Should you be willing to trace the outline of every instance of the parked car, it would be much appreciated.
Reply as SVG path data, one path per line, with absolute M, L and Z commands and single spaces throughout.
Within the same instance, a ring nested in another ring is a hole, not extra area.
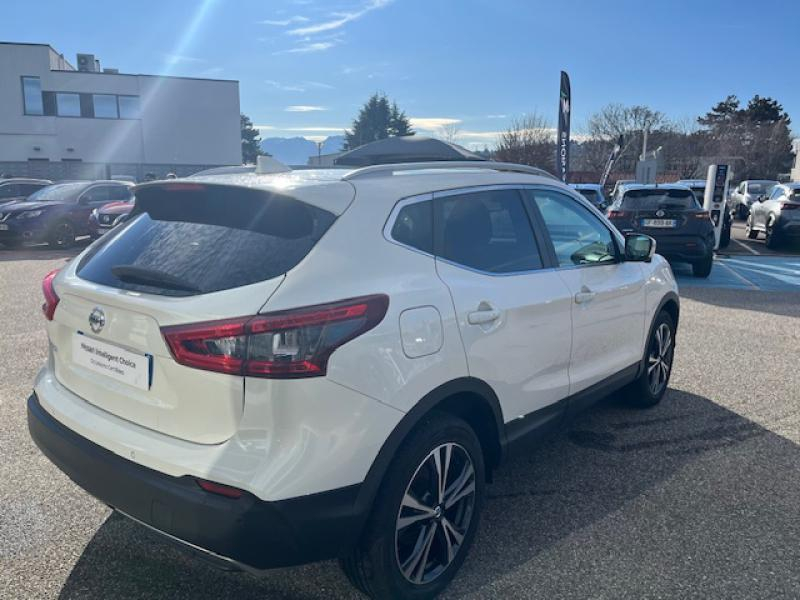
M 597 208 L 602 211 L 605 210 L 609 203 L 605 196 L 605 193 L 602 186 L 598 184 L 580 183 L 578 184 L 570 184 L 570 187 L 576 190 L 588 200 Z
M 800 183 L 789 183 L 773 186 L 769 198 L 753 204 L 748 218 L 746 231 L 748 238 L 757 240 L 759 233 L 763 232 L 765 236 L 765 243 L 768 248 L 775 248 L 784 241 L 800 238 Z
M 730 210 L 733 217 L 742 220 L 746 220 L 754 203 L 760 199 L 766 198 L 770 193 L 773 187 L 779 183 L 777 180 L 746 180 L 741 182 L 730 194 Z
M 25 200 L 9 203 L 0 207 L 0 243 L 12 247 L 27 242 L 47 242 L 51 247 L 64 248 L 72 247 L 77 236 L 89 235 L 88 220 L 91 211 L 114 200 L 126 200 L 132 197 L 132 185 L 126 182 L 108 181 L 85 181 L 56 184 L 40 189 Z
M 20 178 L 7 178 L 5 179 L 0 179 L 0 206 L 7 203 L 16 201 L 23 200 L 35 192 L 53 183 L 49 180 Z
M 620 189 L 626 185 L 631 184 L 635 184 L 637 180 L 629 180 L 621 179 L 616 181 L 613 188 L 611 193 L 611 197 L 612 201 L 619 195 Z
M 430 598 L 442 590 L 460 567 L 477 531 L 489 474 L 512 449 L 621 387 L 633 406 L 653 406 L 662 399 L 670 377 L 679 312 L 677 286 L 670 267 L 645 234 L 621 235 L 583 196 L 537 168 L 487 162 L 377 165 L 356 170 L 304 170 L 281 175 L 236 174 L 139 185 L 131 218 L 43 281 L 50 358 L 37 376 L 27 409 L 31 435 L 46 456 L 83 488 L 119 512 L 230 567 L 258 570 L 338 557 L 351 582 L 370 596 L 382 598 Z
M 703 207 L 704 203 L 706 183 L 706 179 L 685 179 L 674 182 L 678 185 L 683 185 L 689 188 L 695 196 L 699 206 Z M 723 216 L 724 219 L 720 237 L 719 248 L 727 248 L 730 244 L 732 223 L 733 219 L 729 210 L 730 200 L 728 200 Z
M 124 219 L 132 210 L 134 206 L 134 197 L 127 201 L 117 201 L 106 204 L 98 208 L 93 209 L 89 217 L 88 224 L 89 234 L 93 239 L 97 239 L 109 231 L 115 226 L 124 221 Z
M 609 207 L 608 218 L 623 233 L 645 233 L 656 239 L 657 252 L 670 260 L 689 262 L 696 277 L 708 277 L 712 271 L 715 240 L 714 227 L 708 212 L 702 209 L 692 192 L 686 186 L 674 184 L 630 184 L 621 189 L 618 199 Z

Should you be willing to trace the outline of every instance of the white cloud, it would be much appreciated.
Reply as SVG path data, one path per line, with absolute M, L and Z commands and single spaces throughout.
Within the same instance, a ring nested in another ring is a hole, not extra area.
M 503 119 L 507 118 L 507 114 L 490 114 L 486 116 L 486 118 L 491 119 Z
M 409 120 L 413 128 L 428 131 L 435 131 L 445 126 L 458 124 L 462 122 L 461 119 L 451 118 L 436 118 L 410 117 Z
M 336 45 L 336 42 L 315 42 L 289 49 L 275 52 L 272 54 L 301 53 L 307 53 L 325 51 Z
M 294 29 L 287 32 L 293 35 L 311 35 L 333 30 L 337 29 L 350 22 L 357 20 L 371 11 L 385 7 L 393 1 L 391 0 L 371 0 L 358 10 L 350 12 L 334 13 L 330 16 L 335 17 L 330 20 L 307 26 Z
M 205 59 L 180 54 L 168 53 L 169 54 L 164 54 L 164 58 L 171 64 L 184 63 L 201 63 L 206 62 Z
M 306 86 L 310 88 L 325 89 L 334 89 L 334 86 L 326 83 L 313 81 L 303 81 L 302 83 Z
M 305 88 L 297 85 L 289 84 L 283 84 L 280 82 L 273 80 L 265 80 L 265 83 L 275 89 L 282 91 L 303 92 Z
M 322 106 L 308 105 L 293 105 L 287 106 L 284 110 L 287 112 L 309 112 L 324 111 L 328 110 L 327 108 Z
M 261 24 L 275 26 L 280 26 L 284 27 L 292 24 L 308 22 L 309 20 L 306 16 L 296 15 L 285 19 L 267 20 L 258 21 Z

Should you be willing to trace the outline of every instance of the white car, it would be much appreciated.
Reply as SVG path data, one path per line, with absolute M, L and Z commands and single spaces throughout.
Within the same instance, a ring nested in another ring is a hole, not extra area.
M 647 235 L 623 236 L 581 195 L 535 168 L 489 162 L 382 165 L 353 170 L 306 170 L 277 175 L 233 174 L 140 185 L 130 220 L 101 238 L 43 284 L 50 353 L 28 402 L 30 433 L 42 451 L 81 487 L 129 518 L 224 563 L 251 571 L 338 557 L 353 584 L 373 597 L 427 598 L 443 590 L 459 568 L 476 533 L 490 473 L 515 446 L 558 425 L 562 419 L 623 386 L 632 404 L 651 407 L 663 397 L 670 376 L 680 307 L 674 275 Z
M 770 193 L 773 187 L 780 182 L 773 180 L 746 180 L 739 183 L 737 187 L 730 192 L 729 209 L 731 213 L 732 217 L 742 220 L 746 220 L 754 204 L 765 199 Z

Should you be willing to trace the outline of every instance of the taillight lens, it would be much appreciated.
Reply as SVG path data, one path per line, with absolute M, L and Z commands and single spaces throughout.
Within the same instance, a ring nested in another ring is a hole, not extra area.
M 624 218 L 628 216 L 628 212 L 621 210 L 610 210 L 607 215 L 609 219 L 620 218 Z
M 782 211 L 783 210 L 791 210 L 800 209 L 800 203 L 795 203 L 785 202 L 781 204 Z
M 176 362 L 189 367 L 225 373 L 268 378 L 299 378 L 325 375 L 329 356 L 340 346 L 375 327 L 385 317 L 389 301 L 387 295 L 374 295 L 346 300 L 334 303 L 247 317 L 162 328 L 162 333 Z
M 711 221 L 711 217 L 709 212 L 707 211 L 701 211 L 703 212 L 698 212 L 694 214 L 694 218 L 700 220 L 704 220 Z
M 53 281 L 60 269 L 56 269 L 47 273 L 42 282 L 42 290 L 45 301 L 42 305 L 42 311 L 45 317 L 48 321 L 52 321 L 53 319 L 56 308 L 59 302 L 59 298 L 54 289 L 53 285 Z

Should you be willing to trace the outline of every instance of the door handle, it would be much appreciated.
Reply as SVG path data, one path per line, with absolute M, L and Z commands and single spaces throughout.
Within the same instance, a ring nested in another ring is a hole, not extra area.
M 576 303 L 580 304 L 589 302 L 595 298 L 597 292 L 594 292 L 586 286 L 583 286 L 580 292 L 576 293 L 574 297 Z
M 501 312 L 495 309 L 481 309 L 479 310 L 468 313 L 467 318 L 469 324 L 476 325 L 485 324 L 493 322 L 500 318 Z

